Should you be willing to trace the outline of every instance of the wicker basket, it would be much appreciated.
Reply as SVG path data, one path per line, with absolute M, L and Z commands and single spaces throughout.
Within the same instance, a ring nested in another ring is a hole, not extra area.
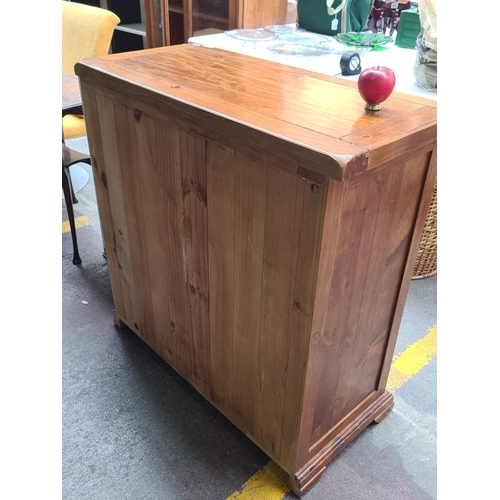
M 422 236 L 421 238 L 418 252 L 413 271 L 412 279 L 420 279 L 429 277 L 437 274 L 437 183 L 436 183 L 428 211 Z

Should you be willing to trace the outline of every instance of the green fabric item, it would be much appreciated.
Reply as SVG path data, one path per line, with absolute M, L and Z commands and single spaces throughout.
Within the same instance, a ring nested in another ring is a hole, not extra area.
M 335 10 L 339 8 L 344 0 L 334 0 L 333 3 L 326 0 L 297 0 L 297 20 L 298 26 L 308 31 L 334 36 L 338 33 L 355 32 L 362 32 L 366 27 L 367 21 L 375 0 L 347 0 L 343 8 L 335 14 L 328 14 L 328 4 L 331 4 L 331 9 Z M 336 23 L 335 18 L 339 21 L 335 28 Z

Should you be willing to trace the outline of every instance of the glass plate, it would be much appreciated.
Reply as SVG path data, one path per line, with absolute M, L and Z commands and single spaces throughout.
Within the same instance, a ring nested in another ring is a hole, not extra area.
M 265 26 L 264 29 L 273 33 L 277 35 L 287 34 L 292 33 L 303 32 L 307 31 L 302 28 L 300 28 L 295 25 L 290 26 L 288 25 L 268 25 L 270 26 Z
M 351 32 L 347 33 L 340 33 L 334 37 L 341 43 L 357 46 L 367 46 L 371 47 L 379 45 L 383 45 L 389 43 L 393 41 L 392 37 L 381 34 Z
M 269 45 L 267 49 L 274 54 L 292 56 L 318 56 L 327 55 L 332 53 L 331 49 L 328 46 L 319 44 L 314 45 L 310 44 L 299 44 L 292 42 L 283 42 Z
M 251 41 L 255 42 L 262 41 L 267 42 L 275 40 L 277 37 L 277 35 L 269 31 L 262 28 L 258 28 L 256 29 L 237 29 L 226 31 L 224 32 L 228 37 L 244 41 Z
M 296 43 L 313 45 L 314 44 L 322 43 L 335 40 L 327 35 L 316 34 L 304 31 L 296 31 L 294 32 L 288 32 L 278 33 L 277 36 L 278 40 L 283 41 L 296 42 Z

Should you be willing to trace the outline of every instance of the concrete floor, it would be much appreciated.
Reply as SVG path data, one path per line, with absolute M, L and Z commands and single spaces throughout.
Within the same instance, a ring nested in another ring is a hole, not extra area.
M 76 217 L 89 216 L 89 224 L 77 230 L 82 265 L 72 265 L 72 248 L 70 232 L 62 234 L 62 284 L 63 288 L 62 345 L 63 406 L 62 411 L 62 478 L 63 498 L 67 500 L 225 500 L 234 492 L 241 490 L 246 481 L 269 462 L 268 457 L 200 395 L 130 330 L 115 328 L 112 317 L 113 303 L 106 262 L 102 255 L 103 249 L 91 170 L 84 164 L 91 180 L 77 195 L 79 203 L 74 206 Z M 305 497 L 309 500 L 424 500 L 437 498 L 436 356 L 422 370 L 395 391 L 395 408 L 380 424 L 371 425 L 332 461 L 319 482 Z M 437 323 L 436 298 L 437 276 L 412 282 L 396 348 L 396 354 L 426 335 L 428 329 Z M 83 152 L 88 150 L 86 137 L 68 141 L 68 145 Z M 297 499 L 293 493 L 287 493 L 284 500 Z M 64 200 L 62 220 L 68 220 Z M 260 500 L 267 496 L 242 497 Z

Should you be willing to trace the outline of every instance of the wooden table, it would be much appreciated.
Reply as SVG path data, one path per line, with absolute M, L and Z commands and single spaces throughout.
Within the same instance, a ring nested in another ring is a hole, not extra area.
M 380 421 L 393 407 L 393 396 L 385 389 L 421 233 L 436 178 L 436 102 L 394 92 L 379 112 L 367 112 L 353 82 L 221 50 L 189 45 L 181 45 L 90 59 L 77 63 L 95 172 L 97 197 L 106 247 L 115 308 L 115 323 L 133 330 L 287 472 L 291 489 L 301 496 L 318 481 L 328 462 L 371 423 Z
M 83 113 L 82 103 L 79 85 L 78 76 L 62 72 L 62 115 L 63 117 L 68 114 L 78 114 L 82 115 Z

